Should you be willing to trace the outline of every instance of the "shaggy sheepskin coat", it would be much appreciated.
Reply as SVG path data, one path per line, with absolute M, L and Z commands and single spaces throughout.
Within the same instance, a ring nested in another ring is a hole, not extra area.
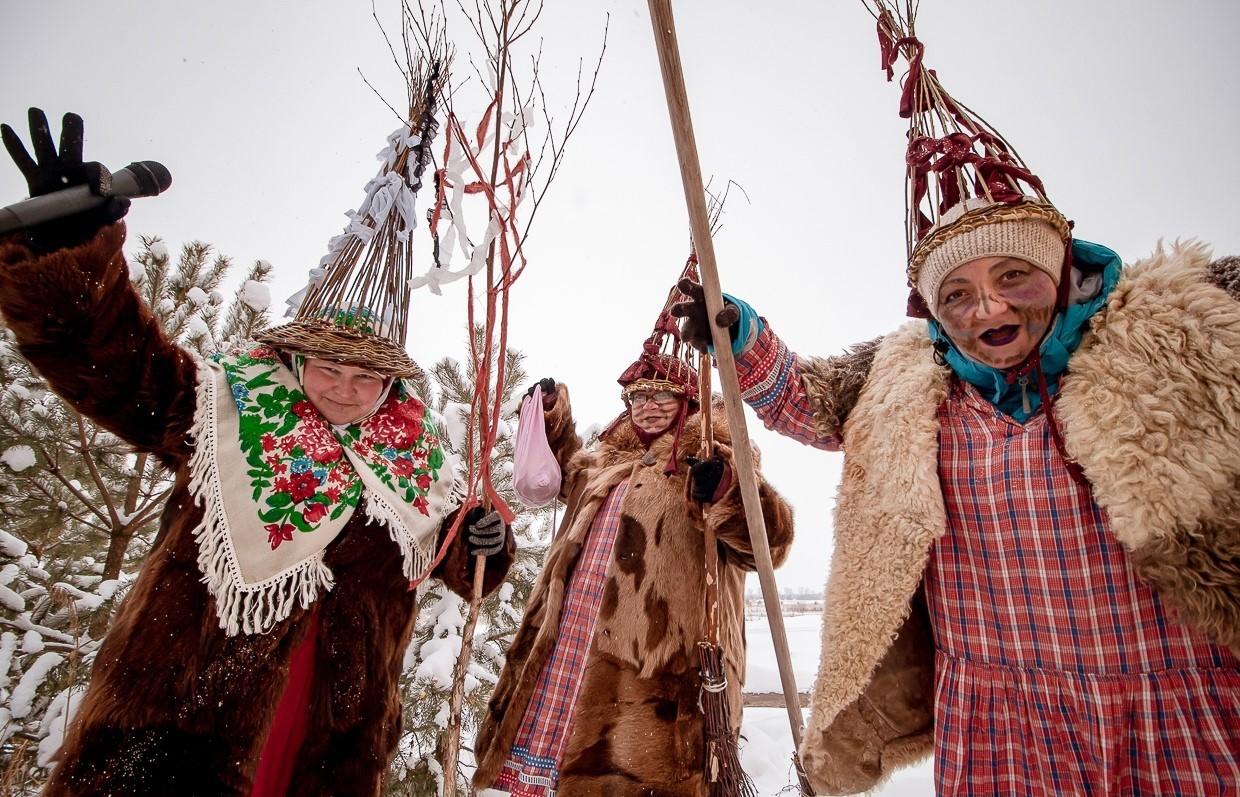
M 745 574 L 755 568 L 736 478 L 705 515 L 688 501 L 687 465 L 670 475 L 664 473 L 674 435 L 668 431 L 650 445 L 650 458 L 627 421 L 622 422 L 591 451 L 584 451 L 575 430 L 567 389 L 560 384 L 556 406 L 546 412 L 547 435 L 564 473 L 561 498 L 568 506 L 492 696 L 475 747 L 478 769 L 473 782 L 479 787 L 491 786 L 500 771 L 519 729 L 543 665 L 555 648 L 564 593 L 597 511 L 616 485 L 628 478 L 617 537 L 571 728 L 559 769 L 561 797 L 606 796 L 700 797 L 706 793 L 701 773 L 704 760 L 703 720 L 700 711 L 697 642 L 703 638 L 705 593 L 703 522 L 715 530 L 719 543 L 720 643 L 725 652 L 731 716 L 739 726 L 745 662 L 743 594 Z M 777 566 L 785 558 L 793 533 L 791 508 L 761 478 L 760 494 L 773 561 Z M 698 454 L 701 435 L 699 415 L 688 417 L 677 453 L 679 461 Z M 731 462 L 730 435 L 722 412 L 715 412 L 713 432 L 722 456 Z
M 1062 431 L 1068 455 L 1079 462 L 1134 568 L 1183 622 L 1240 654 L 1240 303 L 1240 258 L 1211 262 L 1206 246 L 1185 243 L 1127 267 L 1072 358 L 1053 411 Z M 812 715 L 800 753 L 818 794 L 851 794 L 875 787 L 893 771 L 930 753 L 933 741 L 933 643 L 921 583 L 934 542 L 947 528 L 939 475 L 937 409 L 948 395 L 950 371 L 935 363 L 925 322 L 917 321 L 846 356 L 799 362 L 820 434 L 841 436 L 846 457 L 835 517 L 835 548 L 826 593 L 820 668 L 812 696 Z
M 416 593 L 409 590 L 397 544 L 360 506 L 324 555 L 336 583 L 307 610 L 295 606 L 290 616 L 265 635 L 225 635 L 199 569 L 193 531 L 203 516 L 188 490 L 189 433 L 194 418 L 197 365 L 189 354 L 170 342 L 131 286 L 122 248 L 125 227 L 119 224 L 102 230 L 91 243 L 36 258 L 14 238 L 0 244 L 0 307 L 24 354 L 57 392 L 79 411 L 142 451 L 154 454 L 175 480 L 154 543 L 137 580 L 118 609 L 95 660 L 89 686 L 60 753 L 60 763 L 43 794 L 53 797 L 191 795 L 205 797 L 247 797 L 266 733 L 286 682 L 290 655 L 309 629 L 310 611 L 318 611 L 320 624 L 309 723 L 288 794 L 376 796 L 400 735 L 401 715 L 397 688 L 402 659 L 416 620 Z M 469 594 L 472 568 L 464 542 L 454 545 L 435 574 L 460 594 Z M 504 577 L 513 552 L 511 538 L 506 552 L 490 558 L 486 586 L 492 590 Z

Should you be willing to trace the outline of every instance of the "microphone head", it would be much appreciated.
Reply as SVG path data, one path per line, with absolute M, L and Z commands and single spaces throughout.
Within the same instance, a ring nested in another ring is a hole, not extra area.
M 142 161 L 133 163 L 112 175 L 113 189 L 114 193 L 132 197 L 154 196 L 168 189 L 172 183 L 172 177 L 168 169 L 160 163 L 153 161 Z M 118 189 L 118 179 L 125 175 L 131 178 L 133 185 L 132 189 L 127 185 L 128 181 L 121 179 L 121 184 L 126 184 L 124 189 Z

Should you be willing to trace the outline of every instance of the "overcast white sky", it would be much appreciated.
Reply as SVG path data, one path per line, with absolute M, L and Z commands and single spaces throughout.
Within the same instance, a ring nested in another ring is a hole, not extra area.
M 87 156 L 118 168 L 132 160 L 158 159 L 172 170 L 175 186 L 162 198 L 137 201 L 129 217 L 131 234 L 159 234 L 174 247 L 194 238 L 207 241 L 245 267 L 260 257 L 274 263 L 276 302 L 299 288 L 362 195 L 393 119 L 357 75 L 358 67 L 392 99 L 402 87 L 364 1 L 310 0 L 295 3 L 0 0 L 0 119 L 24 130 L 27 106 L 41 105 L 55 121 L 68 109 L 86 120 Z M 704 172 L 743 184 L 752 204 L 734 195 L 715 246 L 725 289 L 752 302 L 797 352 L 828 355 L 901 324 L 904 304 L 902 150 L 905 123 L 896 116 L 898 88 L 883 81 L 872 20 L 857 1 L 679 2 L 676 7 L 682 54 Z M 1237 76 L 1240 72 L 1240 6 L 1228 0 L 1178 2 L 923 0 L 919 24 L 927 61 L 951 91 L 997 126 L 1021 152 L 1082 237 L 1111 245 L 1128 261 L 1147 255 L 1160 238 L 1200 237 L 1224 254 L 1240 252 Z M 529 372 L 569 383 L 581 421 L 606 421 L 620 409 L 615 379 L 636 354 L 687 254 L 687 220 L 645 2 L 550 2 L 539 25 L 545 42 L 544 69 L 558 98 L 569 100 L 577 55 L 594 58 L 606 11 L 611 13 L 611 36 L 595 99 L 529 239 L 531 266 L 514 290 L 511 344 L 527 353 Z M 810 450 L 757 429 L 767 477 L 797 509 L 797 540 L 780 585 L 821 587 L 828 557 L 833 501 L 842 456 Z M 421 363 L 463 354 L 465 290 L 459 282 L 438 298 L 418 293 L 409 348 Z M 0 204 L 23 198 L 25 185 L 7 162 L 0 164 Z M 396 1 L 380 0 L 381 13 L 390 17 Z

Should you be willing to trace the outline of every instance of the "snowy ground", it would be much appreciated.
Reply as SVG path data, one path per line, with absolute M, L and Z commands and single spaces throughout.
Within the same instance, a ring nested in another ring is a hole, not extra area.
M 742 764 L 763 797 L 796 794 L 792 786 L 795 782 L 790 760 L 793 747 L 787 712 L 780 708 L 750 708 L 745 711 L 742 728 L 743 737 Z M 784 618 L 798 691 L 809 692 L 817 669 L 820 650 L 820 614 L 809 614 Z M 782 692 L 769 628 L 764 616 L 746 622 L 748 662 L 746 692 Z M 899 773 L 874 795 L 884 797 L 921 797 L 934 794 L 930 762 Z
M 747 620 L 746 625 L 747 652 L 748 656 L 745 692 L 782 692 L 769 628 L 765 615 Z M 798 690 L 804 692 L 809 691 L 818 667 L 820 652 L 820 613 L 785 617 L 784 622 L 792 658 L 793 668 Z

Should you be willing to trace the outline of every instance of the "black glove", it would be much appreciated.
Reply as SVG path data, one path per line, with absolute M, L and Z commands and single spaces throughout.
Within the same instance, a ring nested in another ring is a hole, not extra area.
M 7 151 L 25 178 L 32 198 L 79 185 L 87 185 L 94 194 L 108 198 L 107 202 L 95 208 L 28 228 L 24 231 L 29 245 L 37 254 L 46 254 L 59 249 L 77 246 L 91 239 L 101 228 L 118 220 L 127 213 L 130 203 L 129 198 L 109 196 L 112 175 L 98 162 L 83 162 L 83 121 L 77 114 L 67 113 L 63 117 L 59 153 L 55 148 L 46 116 L 42 110 L 32 107 L 28 112 L 31 143 L 36 158 L 31 158 L 15 131 L 7 125 L 0 125 L 0 136 Z
M 465 518 L 469 556 L 490 556 L 500 552 L 505 546 L 507 531 L 505 525 L 497 512 L 484 513 L 481 507 L 474 507 Z
M 708 345 L 712 343 L 711 331 L 708 322 L 708 314 L 703 287 L 686 277 L 681 279 L 677 286 L 679 290 L 689 298 L 672 306 L 670 312 L 673 317 L 681 318 L 681 339 L 701 352 L 707 352 Z M 735 342 L 740 334 L 739 325 L 740 311 L 734 304 L 726 302 L 716 317 L 717 326 L 728 327 L 731 340 Z
M 695 502 L 702 503 L 709 503 L 713 498 L 727 470 L 727 465 L 720 456 L 716 455 L 704 460 L 700 460 L 694 457 L 688 457 L 685 461 L 690 467 L 689 475 L 690 481 L 690 495 Z
M 552 378 L 543 378 L 529 387 L 524 396 L 531 397 L 536 388 L 541 387 L 543 395 L 543 405 L 544 409 L 549 409 L 554 406 L 558 395 L 556 381 Z

